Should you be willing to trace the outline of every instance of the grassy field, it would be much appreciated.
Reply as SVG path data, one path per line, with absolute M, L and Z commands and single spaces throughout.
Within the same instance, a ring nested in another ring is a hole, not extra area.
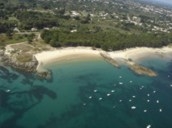
M 32 61 L 32 59 L 33 55 L 28 53 L 24 53 L 22 54 L 17 56 L 17 60 L 20 62 L 28 62 Z
M 27 37 L 26 39 L 25 35 L 23 35 L 15 34 L 10 37 L 9 37 L 5 34 L 0 34 L 0 47 L 3 47 L 8 44 L 13 44 L 21 42 L 23 42 L 27 41 Z

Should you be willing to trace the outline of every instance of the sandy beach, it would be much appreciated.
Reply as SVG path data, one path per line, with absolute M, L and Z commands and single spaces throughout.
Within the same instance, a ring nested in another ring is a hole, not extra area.
M 153 48 L 141 47 L 131 48 L 123 50 L 116 51 L 106 52 L 100 49 L 93 50 L 91 47 L 69 47 L 67 48 L 55 49 L 51 51 L 44 51 L 35 55 L 35 56 L 39 63 L 37 70 L 41 68 L 41 66 L 42 66 L 48 63 L 52 63 L 54 61 L 59 61 L 72 59 L 88 57 L 100 57 L 100 53 L 106 54 L 107 55 L 113 59 L 115 60 L 119 60 L 126 61 L 130 59 L 132 59 L 133 62 L 135 62 L 148 56 L 150 57 L 159 56 L 165 56 L 170 58 L 171 57 L 169 53 L 172 53 L 172 49 L 171 47 Z
M 120 59 L 127 60 L 132 59 L 135 63 L 135 61 L 139 61 L 140 59 L 144 59 L 146 57 L 154 57 L 158 56 L 165 57 L 163 56 L 170 57 L 171 57 L 172 52 L 172 48 L 170 47 L 166 47 L 168 46 L 160 48 L 155 48 L 141 47 L 131 48 L 123 50 L 110 52 L 107 54 L 109 54 L 111 58 L 116 59 Z
M 76 59 L 89 58 L 101 57 L 99 53 L 103 51 L 99 49 L 95 50 L 94 50 L 90 47 L 67 47 L 69 48 L 65 48 L 55 49 L 51 51 L 44 51 L 35 55 L 35 56 L 39 63 L 37 69 L 38 70 L 40 70 L 42 66 L 46 65 L 44 64 L 48 64 L 50 63 L 60 61 L 58 62 L 63 61 L 69 60 L 68 61 Z

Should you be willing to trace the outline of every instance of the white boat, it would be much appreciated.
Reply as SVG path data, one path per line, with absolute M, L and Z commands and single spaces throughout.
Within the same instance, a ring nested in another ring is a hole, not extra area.
M 133 83 L 133 81 L 129 81 L 129 83 Z
M 162 112 L 162 109 L 159 109 L 159 112 Z
M 132 97 L 135 98 L 137 97 L 133 95 Z
M 142 112 L 146 113 L 148 111 L 146 109 Z
M 94 90 L 94 92 L 97 92 L 97 90 Z
M 112 93 L 116 91 L 115 90 L 111 90 Z
M 151 128 L 151 125 L 147 125 L 147 127 L 145 128 Z
M 157 100 L 156 103 L 159 103 L 159 100 Z
M 119 102 L 122 102 L 122 100 L 119 100 Z
M 124 84 L 122 83 L 124 82 L 119 82 L 120 85 Z
M 7 89 L 6 91 L 7 93 L 11 91 L 12 90 Z
M 130 100 L 129 98 L 129 102 L 132 102 L 131 98 Z
M 112 95 L 108 93 L 107 96 L 108 96 Z
M 102 100 L 101 96 L 99 99 L 100 100 Z
M 132 106 L 131 108 L 132 110 L 136 109 L 136 106 Z

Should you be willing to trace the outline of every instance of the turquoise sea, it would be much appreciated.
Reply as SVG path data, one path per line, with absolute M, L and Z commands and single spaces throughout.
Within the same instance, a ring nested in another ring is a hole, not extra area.
M 33 74 L 26 73 L 17 71 L 8 67 L 0 66 L 0 128 L 147 128 L 172 128 L 172 60 L 168 60 L 164 58 L 156 57 L 158 58 L 148 58 L 138 62 L 154 70 L 159 74 L 158 77 L 153 78 L 138 75 L 129 70 L 127 66 L 123 65 L 119 68 L 114 67 L 102 59 L 92 59 L 73 61 L 68 61 L 61 63 L 53 63 L 46 66 L 50 71 L 51 69 L 53 75 L 52 79 L 48 80 L 41 79 Z

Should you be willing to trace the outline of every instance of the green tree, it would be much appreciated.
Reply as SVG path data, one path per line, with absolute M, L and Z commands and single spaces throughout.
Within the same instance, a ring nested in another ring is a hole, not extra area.
M 9 28 L 6 32 L 6 36 L 10 39 L 12 39 L 13 35 L 13 31 L 10 29 Z
M 31 35 L 30 33 L 27 37 L 27 39 L 28 43 L 32 43 L 34 38 L 35 38 L 35 34 L 33 32 Z

